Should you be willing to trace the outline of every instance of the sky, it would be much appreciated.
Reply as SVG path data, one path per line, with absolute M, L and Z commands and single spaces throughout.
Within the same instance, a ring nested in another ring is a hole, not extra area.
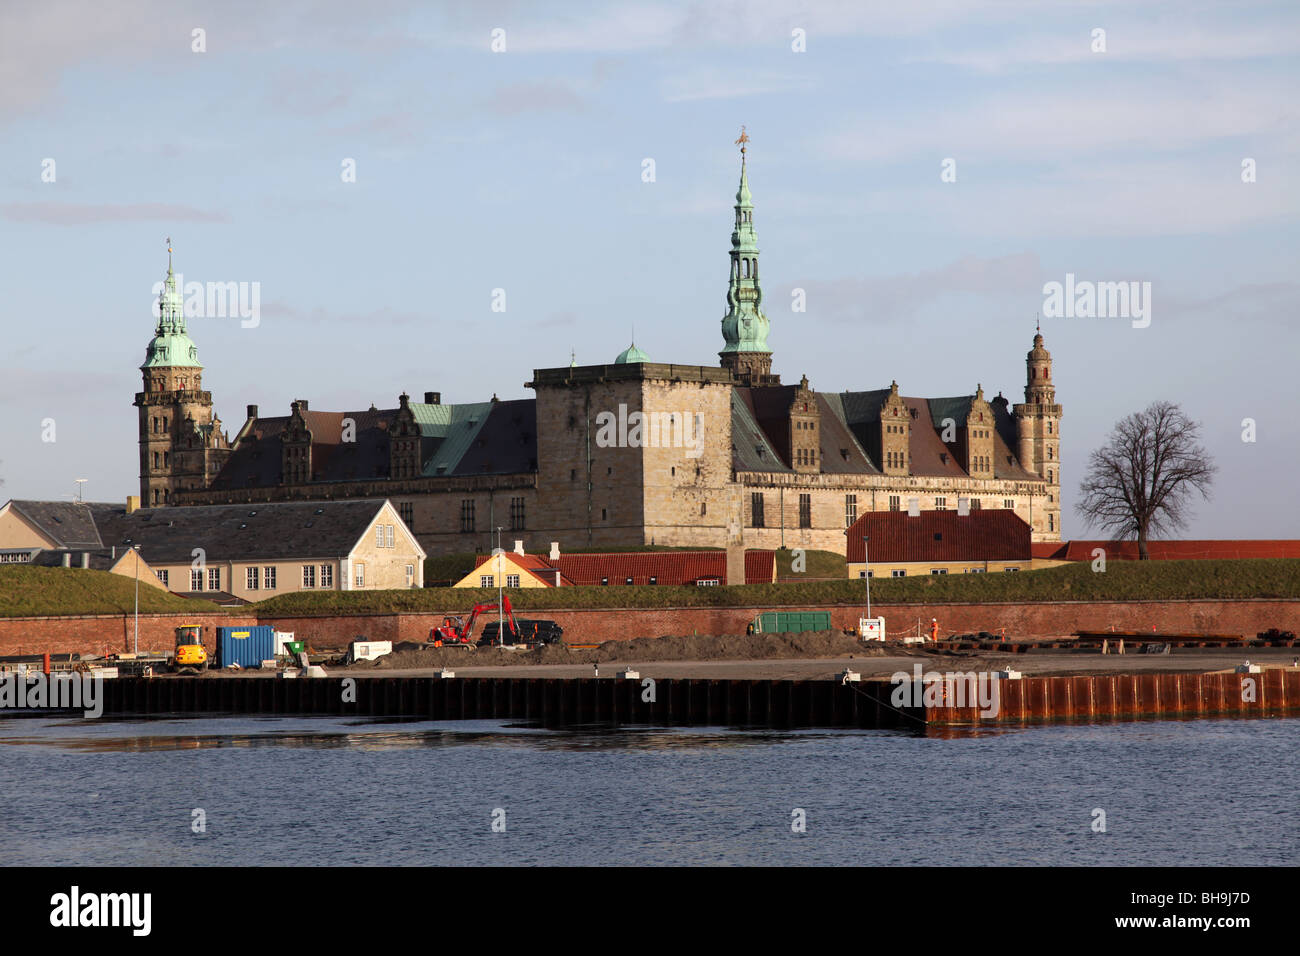
M 1160 399 L 1177 403 L 1202 426 L 1202 442 L 1219 467 L 1211 501 L 1197 503 L 1186 538 L 1299 537 L 1297 421 L 1300 7 L 1290 2 L 936 2 L 746 3 L 258 2 L 5 0 L 0 6 L 0 323 L 0 499 L 74 497 L 117 502 L 138 491 L 136 394 L 169 235 L 184 282 L 257 284 L 258 318 L 196 316 L 188 322 L 218 414 L 234 434 L 249 403 L 280 415 L 299 397 L 316 409 L 358 410 L 437 390 L 445 403 L 524 398 L 533 368 L 608 362 L 633 339 L 654 361 L 717 365 L 739 157 L 734 141 L 744 124 L 774 372 L 824 391 L 877 389 L 897 380 L 904 396 L 1024 396 L 1025 360 L 1049 282 L 1135 282 L 1150 290 L 1148 318 L 1044 315 L 1062 419 L 1063 536 L 1090 535 L 1072 508 L 1088 457 L 1119 419 Z

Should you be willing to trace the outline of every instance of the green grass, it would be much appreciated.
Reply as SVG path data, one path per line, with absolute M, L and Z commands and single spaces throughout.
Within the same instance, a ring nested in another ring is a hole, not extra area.
M 776 549 L 775 557 L 778 582 L 793 582 L 826 579 L 838 581 L 847 580 L 847 566 L 845 556 L 830 551 L 812 550 L 805 551 L 804 556 L 805 569 L 801 572 L 793 571 L 794 555 L 792 549 Z
M 129 577 L 96 570 L 5 565 L 0 567 L 0 617 L 50 616 L 131 613 L 135 607 L 135 582 Z M 183 598 L 143 583 L 139 590 L 139 609 L 141 613 L 215 612 L 221 609 L 209 602 Z
M 872 580 L 872 601 L 879 604 L 1012 602 L 1029 603 L 1056 601 L 1300 598 L 1300 559 L 1281 560 L 1110 562 L 1105 573 L 1094 573 L 1087 562 L 1037 571 L 967 575 L 925 576 Z M 865 600 L 862 580 L 844 580 L 724 587 L 611 586 L 512 590 L 510 598 L 519 612 L 560 608 L 614 608 L 861 605 Z M 495 600 L 496 591 L 465 588 L 348 592 L 301 592 L 282 595 L 256 605 L 260 614 L 298 616 L 371 613 L 468 611 L 475 602 Z

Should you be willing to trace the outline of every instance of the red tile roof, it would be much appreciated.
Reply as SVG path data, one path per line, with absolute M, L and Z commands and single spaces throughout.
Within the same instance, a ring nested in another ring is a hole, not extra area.
M 545 571 L 558 569 L 568 585 L 601 585 L 604 578 L 611 585 L 624 585 L 630 576 L 634 585 L 647 585 L 654 576 L 658 585 L 690 585 L 702 579 L 715 579 L 726 584 L 726 555 L 723 550 L 709 551 L 683 551 L 563 554 L 556 561 L 540 555 L 510 555 L 515 562 L 531 571 L 549 584 L 554 583 Z M 770 551 L 746 550 L 745 555 L 745 584 L 770 583 L 775 580 L 775 553 Z M 476 567 L 487 561 L 489 556 L 479 555 Z
M 1031 557 L 1031 532 L 1029 526 L 1010 509 L 972 510 L 966 517 L 953 510 L 925 511 L 914 517 L 903 511 L 870 512 L 860 517 L 846 532 L 848 561 L 861 563 L 864 555 L 863 536 L 869 536 L 871 562 L 945 562 L 1027 560 Z
M 1300 540 L 1280 540 L 1173 540 L 1151 541 L 1147 544 L 1151 560 L 1191 560 L 1269 558 L 1300 558 Z M 1058 551 L 1050 555 L 1038 553 L 1035 545 L 1035 557 L 1053 557 L 1059 560 L 1078 561 L 1092 561 L 1094 549 L 1103 549 L 1108 560 L 1139 560 L 1137 541 L 1078 540 L 1052 544 Z

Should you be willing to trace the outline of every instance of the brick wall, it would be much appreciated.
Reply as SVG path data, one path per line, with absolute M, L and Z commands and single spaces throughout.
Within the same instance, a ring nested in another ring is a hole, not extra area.
M 125 614 L 50 618 L 0 618 L 0 655 L 46 653 L 69 653 L 94 654 L 130 652 L 134 644 L 134 615 Z M 215 626 L 258 624 L 255 614 L 243 612 L 225 614 L 141 614 L 139 620 L 139 647 L 141 651 L 162 651 L 174 648 L 174 628 L 181 624 L 199 623 L 205 625 L 204 642 L 210 654 L 215 650 Z
M 1035 604 L 873 605 L 873 612 L 885 617 L 888 632 L 899 634 L 938 617 L 941 635 L 985 630 L 996 633 L 1005 627 L 1008 638 L 1061 636 L 1080 630 L 1150 630 L 1240 634 L 1250 637 L 1270 627 L 1300 632 L 1300 600 L 1253 600 L 1249 601 L 1117 602 Z M 162 651 L 172 646 L 174 626 L 184 623 L 205 623 L 205 644 L 211 653 L 213 626 L 267 623 L 282 631 L 292 631 L 316 650 L 341 649 L 359 635 L 371 640 L 424 641 L 433 625 L 441 623 L 442 614 L 419 613 L 321 618 L 262 617 L 248 611 L 214 615 L 140 615 L 140 649 Z M 565 639 L 573 643 L 691 634 L 742 634 L 747 624 L 763 611 L 794 608 L 700 608 L 561 610 L 523 612 L 523 616 L 556 620 L 565 630 Z M 0 619 L 0 654 L 80 652 L 84 654 L 131 650 L 134 619 L 129 615 L 89 617 Z M 862 607 L 831 607 L 833 628 L 855 628 Z
M 1161 631 L 1241 634 L 1251 637 L 1270 626 L 1300 632 L 1300 600 L 1261 600 L 1257 601 L 1115 602 L 1039 604 L 873 605 L 873 613 L 886 617 L 887 630 L 897 633 L 916 628 L 918 618 L 927 632 L 930 618 L 937 617 L 941 634 L 1006 630 L 1008 637 L 1050 637 L 1070 634 L 1078 630 L 1148 630 L 1154 625 Z M 743 634 L 747 624 L 764 611 L 790 608 L 680 608 L 619 610 L 544 610 L 520 612 L 520 616 L 553 619 L 565 629 L 565 640 L 575 643 L 596 643 L 608 640 L 693 634 Z M 425 641 L 430 628 L 441 621 L 442 614 L 397 614 L 354 618 L 267 618 L 262 621 L 307 639 L 314 648 L 342 648 L 359 634 L 372 640 Z M 831 607 L 833 628 L 855 628 L 862 607 Z

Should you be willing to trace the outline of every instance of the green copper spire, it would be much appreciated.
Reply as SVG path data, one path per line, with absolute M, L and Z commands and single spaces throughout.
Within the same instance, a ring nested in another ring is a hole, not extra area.
M 771 353 L 766 340 L 770 322 L 761 310 L 762 294 L 759 278 L 759 252 L 753 220 L 753 202 L 747 178 L 746 159 L 746 144 L 749 139 L 742 126 L 741 136 L 736 142 L 741 145 L 742 164 L 735 208 L 735 223 L 731 239 L 731 269 L 726 299 L 728 310 L 722 321 L 722 331 L 725 343 L 724 349 L 719 353 L 723 366 L 743 375 L 766 375 L 770 373 Z
M 197 348 L 187 334 L 185 325 L 183 294 L 177 287 L 177 281 L 173 271 L 171 242 L 169 237 L 168 242 L 169 264 L 167 274 L 159 300 L 159 316 L 154 336 L 147 347 L 146 360 L 140 369 L 165 367 L 203 368 L 197 358 Z

